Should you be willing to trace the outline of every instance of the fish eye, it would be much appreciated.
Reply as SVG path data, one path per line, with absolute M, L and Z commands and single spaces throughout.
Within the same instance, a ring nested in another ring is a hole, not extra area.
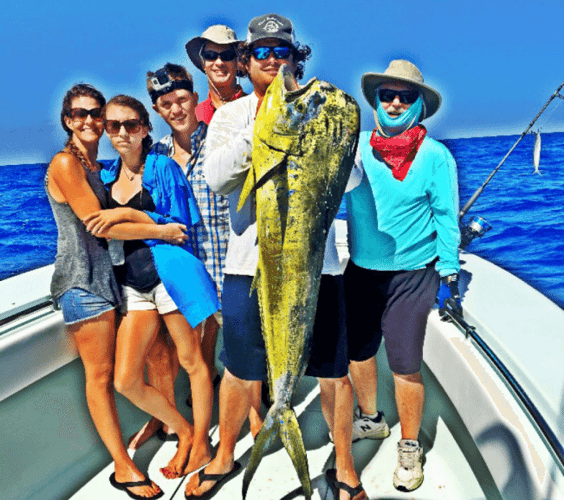
M 296 110 L 299 112 L 304 112 L 306 108 L 304 103 L 302 102 L 298 102 L 296 105 Z

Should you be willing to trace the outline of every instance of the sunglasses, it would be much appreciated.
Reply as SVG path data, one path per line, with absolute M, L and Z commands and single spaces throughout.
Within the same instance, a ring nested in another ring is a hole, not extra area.
M 141 121 L 137 119 L 133 119 L 129 120 L 122 121 L 114 120 L 106 120 L 104 124 L 106 132 L 111 135 L 118 134 L 123 126 L 128 134 L 134 134 L 138 133 L 141 129 L 142 125 Z
M 201 57 L 206 61 L 214 61 L 218 58 L 225 62 L 233 61 L 237 56 L 235 49 L 229 49 L 222 52 L 219 52 L 211 50 L 205 50 L 201 52 Z
M 251 51 L 254 58 L 258 60 L 265 60 L 269 58 L 272 53 L 275 59 L 287 59 L 292 53 L 292 49 L 287 46 L 280 46 L 272 47 L 261 46 L 252 48 Z
M 98 107 L 92 109 L 76 108 L 72 108 L 69 113 L 70 117 L 74 120 L 86 120 L 89 114 L 93 120 L 100 120 L 102 116 L 102 108 Z
M 389 103 L 393 102 L 396 96 L 397 96 L 402 104 L 413 104 L 417 100 L 419 96 L 419 92 L 415 90 L 411 90 L 399 91 L 388 89 L 380 89 L 378 92 L 380 102 Z

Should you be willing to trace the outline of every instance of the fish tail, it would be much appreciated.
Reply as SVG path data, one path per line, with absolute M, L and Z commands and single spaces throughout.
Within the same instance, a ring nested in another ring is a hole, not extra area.
M 310 480 L 306 453 L 301 432 L 295 411 L 289 407 L 272 407 L 267 415 L 260 432 L 257 436 L 245 473 L 243 481 L 243 498 L 245 498 L 249 485 L 262 457 L 263 450 L 277 432 L 292 461 L 301 483 L 306 500 L 311 500 L 312 494 L 312 489 Z
M 312 494 L 312 489 L 308 467 L 307 457 L 301 431 L 299 425 L 295 411 L 291 408 L 287 407 L 283 413 L 280 424 L 279 434 L 284 445 L 292 461 L 301 483 L 306 500 L 311 500 Z
M 268 413 L 264 421 L 260 431 L 256 437 L 249 461 L 246 467 L 243 482 L 243 499 L 245 499 L 249 485 L 255 473 L 262 458 L 262 454 L 264 449 L 272 439 L 279 427 L 279 420 L 273 411 L 273 406 Z

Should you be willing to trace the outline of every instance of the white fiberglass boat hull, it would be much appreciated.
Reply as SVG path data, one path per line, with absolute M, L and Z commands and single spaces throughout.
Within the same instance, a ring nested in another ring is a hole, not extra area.
M 356 466 L 369 498 L 453 499 L 462 500 L 495 499 L 564 500 L 563 472 L 527 414 L 485 355 L 453 325 L 440 321 L 436 309 L 430 315 L 424 352 L 427 395 L 421 437 L 426 456 L 425 481 L 419 490 L 408 494 L 395 491 L 391 479 L 396 463 L 396 446 L 400 432 L 393 396 L 393 382 L 382 348 L 378 354 L 379 372 L 378 407 L 384 411 L 393 433 L 386 441 L 361 441 L 352 445 Z M 76 500 L 96 498 L 123 499 L 128 497 L 108 484 L 113 465 L 91 423 L 84 399 L 84 376 L 72 341 L 66 335 L 60 313 L 47 306 L 0 325 L 0 416 L 2 427 L 0 498 L 4 500 L 72 498 Z M 562 439 L 562 411 L 564 387 L 564 369 L 562 365 L 564 311 L 527 285 L 501 269 L 471 254 L 462 254 L 465 320 L 475 327 L 522 384 L 558 437 Z M 322 416 L 316 380 L 304 377 L 295 402 L 305 440 L 315 498 L 331 498 L 326 489 L 323 472 L 334 465 L 334 451 Z M 276 444 L 269 451 L 250 486 L 248 498 L 275 499 L 299 497 L 299 483 L 285 450 Z M 174 445 L 153 438 L 135 453 L 135 460 L 166 492 L 165 498 L 183 499 L 185 479 L 166 481 L 158 470 L 174 453 Z M 4 310 L 48 295 L 50 269 L 44 268 L 0 283 Z M 125 438 L 141 426 L 148 417 L 119 396 L 117 400 Z M 241 498 L 242 472 L 227 483 L 214 498 L 221 499 Z M 246 428 L 237 443 L 236 458 L 245 465 L 253 442 Z M 177 385 L 178 408 L 190 417 L 190 411 L 183 403 L 187 378 L 181 375 Z M 217 445 L 217 404 L 213 416 L 212 441 Z

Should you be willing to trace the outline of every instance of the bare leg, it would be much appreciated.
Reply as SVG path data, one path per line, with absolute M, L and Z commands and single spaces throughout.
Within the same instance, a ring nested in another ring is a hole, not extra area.
M 168 400 L 173 405 L 175 405 L 174 384 L 178 371 L 179 365 L 175 346 L 169 339 L 168 333 L 163 324 L 152 346 L 150 347 L 147 358 L 147 372 L 149 385 L 160 391 Z M 154 417 L 129 439 L 129 448 L 134 450 L 138 448 L 158 431 L 162 427 L 165 432 L 168 432 L 168 427 Z
M 144 379 L 144 368 L 148 351 L 159 331 L 160 325 L 160 315 L 155 309 L 147 311 L 129 311 L 123 318 L 118 331 L 116 354 L 116 366 L 115 385 L 117 390 L 129 399 L 137 406 L 166 424 L 179 435 L 178 450 L 168 466 L 170 472 L 176 477 L 182 474 L 192 445 L 193 435 L 192 427 L 162 393 L 146 383 Z
M 346 376 L 339 379 L 318 379 L 320 385 L 321 403 L 323 413 L 333 436 L 335 448 L 337 480 L 355 488 L 360 482 L 354 467 L 354 462 L 352 452 L 352 429 L 354 396 L 352 384 L 349 378 Z M 340 500 L 349 500 L 349 495 L 341 489 L 340 494 Z M 366 495 L 357 495 L 356 500 L 365 499 Z
M 84 365 L 86 377 L 86 399 L 93 422 L 99 434 L 115 463 L 115 475 L 117 482 L 132 482 L 141 481 L 146 478 L 138 469 L 129 456 L 122 440 L 113 389 L 114 358 L 116 337 L 115 332 L 115 311 L 112 310 L 95 319 L 68 326 L 69 333 L 73 334 L 81 358 Z M 150 497 L 156 495 L 160 490 L 153 482 L 151 486 L 129 488 L 130 492 L 141 496 Z
M 219 324 L 213 315 L 206 319 L 202 326 L 202 332 L 201 345 L 203 358 L 209 369 L 213 379 L 217 373 L 214 362 L 215 360 L 215 351 L 217 339 L 217 333 L 219 328 Z
M 424 399 L 424 387 L 420 372 L 414 374 L 408 375 L 393 374 L 395 385 L 395 394 L 396 402 L 402 433 L 402 439 L 418 440 L 418 436 L 422 418 Z
M 177 348 L 179 362 L 188 373 L 192 389 L 194 430 L 193 444 L 188 463 L 184 469 L 184 474 L 188 474 L 206 464 L 211 460 L 211 452 L 209 444 L 209 434 L 213 401 L 213 387 L 209 368 L 203 359 L 200 341 L 199 327 L 192 328 L 180 311 L 176 311 L 163 315 L 164 320 Z
M 220 423 L 219 427 L 220 439 L 218 450 L 216 455 L 204 471 L 209 474 L 222 474 L 231 471 L 234 465 L 234 451 L 239 434 L 251 407 L 251 401 L 258 385 L 260 394 L 260 381 L 247 381 L 237 378 L 226 369 L 220 387 Z M 198 475 L 194 474 L 187 483 L 186 490 L 187 495 L 193 494 L 199 496 L 206 492 L 214 485 L 214 481 L 207 481 L 200 485 Z
M 363 413 L 367 415 L 372 415 L 376 413 L 377 409 L 377 367 L 375 357 L 370 358 L 361 362 L 351 361 L 349 365 L 349 370 L 356 394 L 358 404 Z
M 259 433 L 263 423 L 263 420 L 261 412 L 261 392 L 262 382 L 253 385 L 250 397 L 250 408 L 249 413 L 250 431 L 254 439 L 257 435 Z

